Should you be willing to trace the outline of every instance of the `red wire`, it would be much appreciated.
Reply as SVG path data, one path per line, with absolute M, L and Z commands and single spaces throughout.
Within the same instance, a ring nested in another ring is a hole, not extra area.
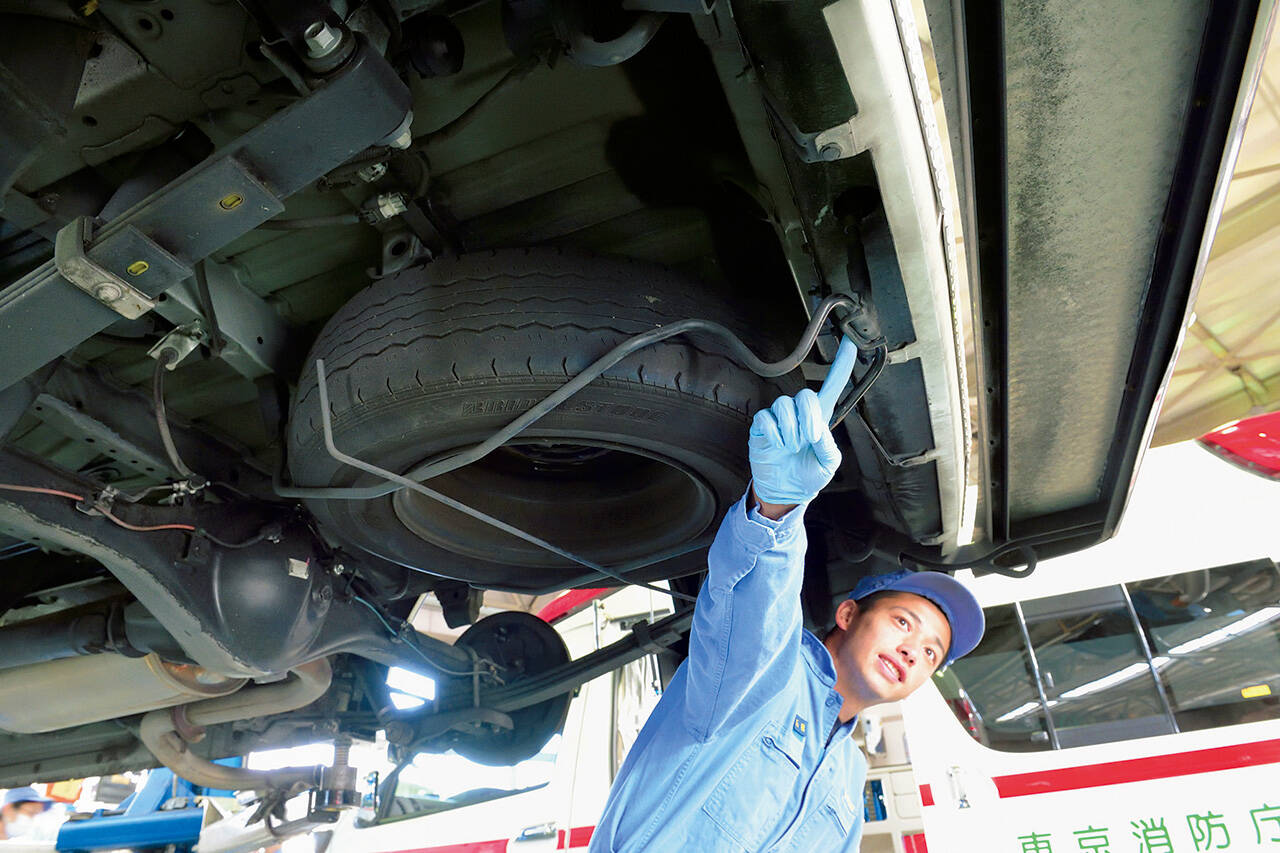
M 83 496 L 63 491 L 53 489 L 9 484 L 0 484 L 0 489 L 15 491 L 45 494 L 64 497 L 79 501 L 86 500 Z
M 148 532 L 173 529 L 195 532 L 196 527 L 186 524 L 166 524 L 146 526 L 135 525 L 124 521 L 106 510 L 99 509 L 103 516 L 122 528 L 138 532 Z M 64 497 L 80 502 L 86 500 L 83 496 L 68 492 L 54 489 L 8 484 L 0 484 L 0 490 L 5 490 L 43 494 Z
M 139 526 L 123 521 L 104 509 L 99 508 L 98 510 L 105 517 L 119 526 L 132 531 L 143 532 L 147 532 L 174 529 L 186 530 L 194 532 L 196 529 L 194 526 L 186 524 L 165 524 L 146 526 Z

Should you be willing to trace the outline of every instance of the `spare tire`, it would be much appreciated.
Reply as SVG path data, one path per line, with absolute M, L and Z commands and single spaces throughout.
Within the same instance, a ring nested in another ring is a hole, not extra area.
M 764 358 L 786 349 L 761 338 L 695 280 L 655 265 L 548 249 L 497 251 L 438 261 L 373 283 L 331 317 L 312 349 L 292 407 L 289 432 L 289 468 L 295 484 L 319 486 L 368 485 L 377 479 L 336 462 L 324 451 L 314 361 L 325 359 L 336 446 L 361 459 L 401 473 L 484 440 L 620 342 L 638 333 L 688 317 L 713 319 L 732 328 Z M 795 391 L 797 378 L 761 379 L 731 359 L 715 341 L 677 337 L 632 354 L 501 448 L 479 461 L 429 481 L 432 488 L 604 566 L 615 566 L 694 542 L 710 532 L 747 483 L 746 438 L 750 415 L 778 395 Z M 408 490 L 372 500 L 308 500 L 309 507 L 330 536 L 405 566 L 480 586 L 532 592 L 598 581 L 583 567 Z M 639 569 L 636 580 L 680 576 L 705 567 L 705 548 Z

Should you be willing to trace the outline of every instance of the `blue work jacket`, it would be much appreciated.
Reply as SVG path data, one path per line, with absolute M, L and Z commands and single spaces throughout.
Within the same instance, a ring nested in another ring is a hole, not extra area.
M 854 722 L 837 723 L 843 699 L 834 689 L 836 675 L 830 655 L 818 638 L 802 627 L 800 597 L 806 541 L 801 506 L 774 523 L 742 499 L 728 511 L 708 556 L 709 573 L 697 600 L 687 659 L 678 669 L 620 769 L 590 843 L 591 853 L 736 853 L 762 851 L 857 851 L 862 825 L 862 792 L 868 765 L 851 737 Z

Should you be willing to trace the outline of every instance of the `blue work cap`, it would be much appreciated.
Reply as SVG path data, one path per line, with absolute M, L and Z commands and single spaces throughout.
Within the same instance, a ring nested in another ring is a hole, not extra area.
M 24 786 L 8 790 L 4 795 L 3 801 L 0 807 L 27 802 L 40 803 L 47 809 L 53 801 L 46 797 L 39 795 L 33 786 Z
M 946 574 L 930 571 L 915 572 L 906 569 L 862 578 L 847 597 L 856 601 L 878 592 L 898 591 L 916 594 L 929 600 L 941 610 L 948 621 L 951 629 L 951 642 L 943 665 L 947 666 L 974 649 L 981 640 L 985 627 L 985 621 L 982 609 L 973 595 L 965 586 Z

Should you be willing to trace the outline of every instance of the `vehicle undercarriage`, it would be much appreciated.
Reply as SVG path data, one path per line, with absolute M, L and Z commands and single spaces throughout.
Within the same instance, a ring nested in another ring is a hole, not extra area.
M 862 338 L 862 396 L 838 430 L 845 461 L 831 490 L 812 506 L 805 606 L 815 627 L 861 573 L 896 566 L 1026 573 L 1038 559 L 1101 541 L 1114 531 L 1197 277 L 1198 259 L 1271 4 L 1212 4 L 1134 12 L 1128 29 L 1083 23 L 1060 10 L 924 3 L 942 92 L 933 93 L 911 7 L 896 2 L 767 3 L 689 0 L 309 3 L 106 0 L 73 9 L 62 2 L 1 4 L 0 438 L 0 785 L 164 764 L 211 775 L 205 759 L 316 739 L 386 737 L 401 752 L 450 749 L 496 764 L 531 756 L 560 724 L 572 687 L 651 651 L 676 661 L 711 534 L 746 484 L 745 431 L 754 410 L 823 377 L 843 329 Z M 670 581 L 678 612 L 589 657 L 571 662 L 551 628 L 524 613 L 477 618 L 484 589 L 532 593 L 621 583 Z M 441 683 L 438 701 L 408 715 L 389 707 L 384 675 L 391 664 L 425 670 Z M 415 632 L 406 620 L 428 594 L 453 626 L 473 625 L 454 645 Z M 591 366 L 625 341 L 693 318 L 721 325 L 658 340 L 612 364 Z M 345 789 L 307 767 L 286 778 L 236 777 L 241 787 Z M 761 375 L 749 361 L 783 361 L 809 326 L 817 340 L 777 374 Z M 60 696 L 78 697 L 65 715 L 31 714 Z M 549 409 L 542 403 L 578 376 L 583 387 Z M 829 297 L 844 297 L 826 325 L 810 323 Z

